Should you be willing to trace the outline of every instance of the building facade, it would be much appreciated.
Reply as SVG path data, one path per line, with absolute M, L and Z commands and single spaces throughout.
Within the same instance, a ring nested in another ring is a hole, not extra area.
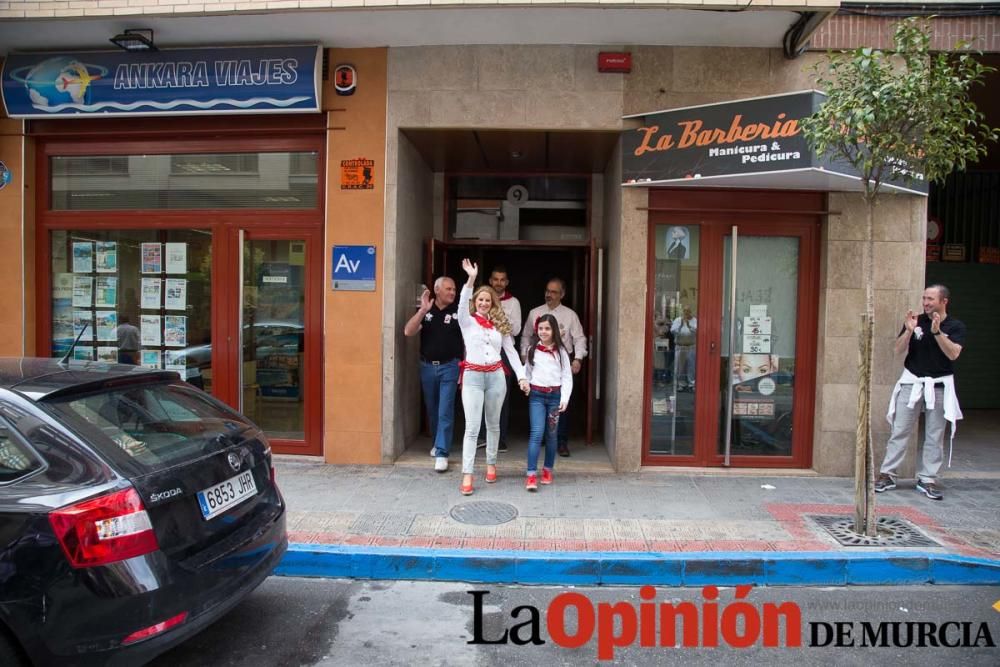
M 461 279 L 460 258 L 506 267 L 524 312 L 541 303 L 546 281 L 557 276 L 567 281 L 566 303 L 580 314 L 590 346 L 572 406 L 572 441 L 604 453 L 614 470 L 633 471 L 644 465 L 811 469 L 830 476 L 851 474 L 855 431 L 857 326 L 862 308 L 863 201 L 851 188 L 803 183 L 779 172 L 765 179 L 645 185 L 626 181 L 625 145 L 648 125 L 643 114 L 777 96 L 813 88 L 810 69 L 822 56 L 801 47 L 836 7 L 836 2 L 755 2 L 751 12 L 705 12 L 670 2 L 643 8 L 485 7 L 455 5 L 382 10 L 341 2 L 145 5 L 122 3 L 10 3 L 1 30 L 9 61 L 36 50 L 86 55 L 123 29 L 150 26 L 160 50 L 271 43 L 317 44 L 317 107 L 304 113 L 219 113 L 11 118 L 0 119 L 0 157 L 12 178 L 0 194 L 5 257 L 0 302 L 5 311 L 3 354 L 62 355 L 83 330 L 73 354 L 84 360 L 117 355 L 113 329 L 124 316 L 144 331 L 140 361 L 172 369 L 258 420 L 284 453 L 322 456 L 329 463 L 390 463 L 413 451 L 423 452 L 418 345 L 401 333 L 423 287 L 439 274 Z M 883 201 L 875 241 L 876 317 L 875 406 L 885 405 L 897 372 L 889 349 L 902 312 L 918 302 L 925 280 L 926 196 L 904 192 Z M 630 72 L 599 71 L 607 52 L 629 55 Z M 511 441 L 527 436 L 526 414 L 514 399 Z M 17 32 L 35 34 L 30 45 L 16 41 Z M 730 9 L 727 3 L 705 2 L 703 9 Z

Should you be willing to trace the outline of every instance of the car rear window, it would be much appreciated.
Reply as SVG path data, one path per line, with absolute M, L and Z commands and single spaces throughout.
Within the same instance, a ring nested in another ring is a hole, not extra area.
M 139 473 L 152 472 L 209 455 L 230 445 L 253 427 L 244 417 L 218 403 L 196 389 L 179 383 L 129 385 L 81 395 L 62 396 L 47 403 L 60 419 L 113 461 L 124 463 Z
M 31 450 L 17 440 L 5 422 L 0 419 L 0 484 L 11 482 L 21 478 L 41 468 L 43 465 Z

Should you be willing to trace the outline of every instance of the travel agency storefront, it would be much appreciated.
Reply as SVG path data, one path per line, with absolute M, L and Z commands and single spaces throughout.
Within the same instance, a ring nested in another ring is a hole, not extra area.
M 382 199 L 381 158 L 384 154 L 383 50 L 325 51 L 318 46 L 269 46 L 134 52 L 81 52 L 10 54 L 3 68 L 4 107 L 2 157 L 13 179 L 2 195 L 7 257 L 24 261 L 3 283 L 11 324 L 5 352 L 70 358 L 77 361 L 127 361 L 172 370 L 258 421 L 280 453 L 324 455 L 329 460 L 378 462 L 378 356 L 355 342 L 355 333 L 369 327 L 368 339 L 378 338 L 380 328 L 374 257 L 381 240 Z M 329 239 L 364 250 L 367 275 L 363 295 L 329 288 Z M 323 57 L 367 69 L 369 89 L 356 89 L 350 67 L 338 71 L 340 80 L 325 80 Z M 139 328 L 140 349 L 124 349 L 116 335 L 126 324 Z M 374 377 L 347 390 L 343 380 L 367 373 Z M 347 165 L 344 170 L 327 168 L 328 159 Z

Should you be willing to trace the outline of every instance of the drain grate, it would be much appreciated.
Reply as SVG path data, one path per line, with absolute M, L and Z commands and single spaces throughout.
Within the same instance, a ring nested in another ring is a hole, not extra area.
M 847 516 L 813 515 L 809 517 L 829 533 L 843 546 L 871 547 L 937 547 L 941 545 L 921 532 L 907 520 L 892 517 L 879 517 L 876 522 L 877 536 L 870 537 L 853 532 L 854 518 Z
M 492 501 L 475 501 L 456 505 L 451 509 L 450 516 L 455 520 L 461 523 L 479 525 L 497 525 L 508 522 L 517 517 L 518 511 L 512 504 Z

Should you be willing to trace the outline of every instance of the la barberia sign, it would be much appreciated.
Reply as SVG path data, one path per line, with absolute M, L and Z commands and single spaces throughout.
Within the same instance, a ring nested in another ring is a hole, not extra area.
M 654 184 L 823 189 L 834 190 L 856 190 L 860 188 L 858 174 L 848 164 L 838 163 L 816 155 L 807 144 L 801 128 L 801 120 L 813 114 L 824 103 L 825 95 L 817 91 L 803 91 L 792 93 L 656 112 L 626 117 L 639 119 L 640 126 L 622 133 L 623 185 L 646 186 Z M 923 194 L 927 186 L 918 180 L 915 184 L 885 184 L 889 188 Z

